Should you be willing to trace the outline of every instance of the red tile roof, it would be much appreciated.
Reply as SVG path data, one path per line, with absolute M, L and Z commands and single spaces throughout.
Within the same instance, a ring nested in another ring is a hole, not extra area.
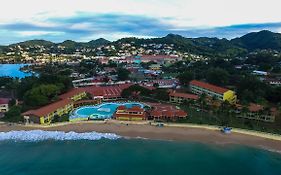
M 154 117 L 161 117 L 162 116 L 162 112 L 157 110 L 154 110 L 150 112 L 150 115 Z
M 102 96 L 106 98 L 122 97 L 121 96 L 121 94 L 123 90 L 131 86 L 133 84 L 122 84 L 124 85 L 107 86 L 103 86 L 99 87 L 93 86 L 83 88 L 84 90 L 94 96 Z
M 74 88 L 69 91 L 59 96 L 61 99 L 65 99 L 70 98 L 80 93 L 84 92 L 86 91 L 82 88 Z
M 195 80 L 192 80 L 190 83 L 190 85 L 197 86 L 211 91 L 221 94 L 226 93 L 224 92 L 228 91 L 228 89 L 221 87 L 217 86 L 207 83 Z
M 187 93 L 171 92 L 169 95 L 169 96 L 180 97 L 187 99 L 197 100 L 199 98 L 198 95 L 191 94 Z
M 179 109 L 176 109 L 176 107 L 172 105 L 168 105 L 159 103 L 146 103 L 149 105 L 153 107 L 154 108 L 151 112 L 150 110 L 150 116 L 158 118 L 163 117 L 170 117 L 168 118 L 177 117 L 186 117 L 187 115 L 188 114 L 184 111 Z
M 44 116 L 52 112 L 56 111 L 56 110 L 65 106 L 68 104 L 70 104 L 71 100 L 69 99 L 64 99 L 59 101 L 58 101 L 42 107 L 38 109 L 34 110 L 30 110 L 26 112 L 22 113 L 22 115 L 32 115 L 37 116 L 39 117 Z
M 263 106 L 258 104 L 250 103 L 250 104 L 248 108 L 250 112 L 258 112 L 264 109 L 264 107 Z
M 173 111 L 163 111 L 162 114 L 163 112 L 163 116 L 170 117 L 175 117 L 175 112 Z
M 125 110 L 126 108 L 126 106 L 122 105 L 118 107 L 117 110 Z
M 187 112 L 186 112 L 182 110 L 179 110 L 175 112 L 176 114 L 175 115 L 179 117 L 186 117 L 187 116 Z
M 0 98 L 0 104 L 9 104 L 9 101 L 12 99 L 8 98 Z

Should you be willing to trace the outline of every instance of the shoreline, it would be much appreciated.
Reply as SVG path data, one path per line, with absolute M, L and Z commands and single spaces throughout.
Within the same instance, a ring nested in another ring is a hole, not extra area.
M 107 121 L 89 121 L 61 123 L 47 126 L 37 125 L 22 125 L 16 124 L 0 123 L 0 132 L 28 130 L 60 131 L 68 132 L 73 131 L 80 133 L 93 131 L 101 133 L 113 133 L 123 137 L 136 138 L 143 138 L 155 140 L 182 141 L 198 142 L 200 143 L 220 145 L 243 145 L 281 153 L 281 136 L 272 134 L 233 128 L 232 134 L 225 134 L 221 133 L 218 126 L 199 125 L 191 124 L 178 124 L 164 123 L 164 127 L 158 127 L 153 123 L 150 125 L 148 121 L 142 122 L 130 122 L 109 120 Z

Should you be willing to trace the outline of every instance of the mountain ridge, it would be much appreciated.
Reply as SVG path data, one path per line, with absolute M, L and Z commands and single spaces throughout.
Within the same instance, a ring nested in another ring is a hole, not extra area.
M 264 49 L 269 50 L 275 50 L 281 53 L 281 34 L 272 32 L 267 30 L 263 30 L 258 32 L 252 32 L 242 36 L 230 40 L 223 38 L 222 39 L 214 37 L 206 37 L 190 38 L 186 37 L 176 34 L 168 34 L 164 37 L 152 38 L 147 39 L 139 38 L 134 37 L 122 38 L 116 41 L 111 42 L 103 38 L 101 38 L 87 42 L 78 42 L 71 40 L 66 40 L 60 43 L 54 43 L 50 41 L 44 40 L 30 40 L 9 45 L 8 47 L 20 45 L 26 47 L 40 45 L 47 47 L 63 46 L 67 49 L 73 51 L 77 49 L 84 48 L 96 48 L 101 46 L 105 46 L 110 44 L 120 46 L 120 44 L 129 43 L 141 47 L 142 44 L 167 44 L 174 45 L 177 51 L 185 52 L 213 57 L 236 57 L 251 52 Z

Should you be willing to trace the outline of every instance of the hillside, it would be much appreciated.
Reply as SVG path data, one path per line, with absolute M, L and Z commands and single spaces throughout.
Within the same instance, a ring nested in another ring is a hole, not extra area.
M 279 33 L 275 33 L 265 30 L 263 31 L 250 33 L 243 36 L 242 37 L 231 40 L 231 44 L 232 43 L 238 46 L 245 48 L 250 51 L 256 50 L 259 49 L 269 49 L 281 51 L 281 34 Z
M 29 40 L 27 41 L 22 42 L 14 44 L 10 45 L 12 46 L 19 45 L 21 46 L 28 47 L 40 46 L 49 47 L 53 45 L 54 45 L 54 43 L 50 41 L 42 40 Z
M 87 42 L 78 42 L 70 40 L 67 40 L 61 43 L 54 43 L 49 41 L 43 40 L 31 40 L 10 45 L 9 47 L 18 45 L 26 47 L 43 46 L 45 47 L 46 51 L 50 50 L 54 52 L 59 51 L 54 47 L 59 46 L 64 46 L 64 53 L 72 53 L 79 49 L 88 48 L 92 49 L 110 44 L 116 46 L 116 48 L 120 48 L 121 45 L 130 43 L 132 45 L 136 47 L 141 47 L 141 45 L 157 44 L 162 45 L 173 45 L 173 49 L 180 52 L 206 56 L 212 58 L 231 58 L 239 56 L 246 56 L 250 52 L 263 49 L 272 51 L 273 50 L 281 52 L 281 34 L 268 31 L 263 31 L 250 33 L 245 35 L 241 37 L 230 40 L 224 39 L 203 37 L 197 38 L 187 38 L 179 35 L 173 34 L 168 34 L 167 36 L 163 37 L 147 39 L 141 39 L 132 37 L 130 38 L 123 38 L 113 42 L 107 40 L 102 38 L 94 40 Z M 5 47 L 2 47 L 2 52 L 5 52 Z

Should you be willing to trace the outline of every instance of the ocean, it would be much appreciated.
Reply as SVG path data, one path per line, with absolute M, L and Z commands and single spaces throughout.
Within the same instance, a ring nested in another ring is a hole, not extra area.
M 29 73 L 28 73 L 20 71 L 20 68 L 28 64 L 0 64 L 0 77 L 3 76 L 8 76 L 16 78 L 16 77 L 19 78 L 23 78 L 27 76 L 31 76 L 33 74 Z
M 281 175 L 281 154 L 259 149 L 242 146 L 232 145 L 212 145 L 189 142 L 163 141 L 123 138 L 113 134 L 102 134 L 93 132 L 84 134 L 56 132 L 33 131 L 31 132 L 22 131 L 8 133 L 0 132 L 0 175 L 70 175 L 74 174 L 85 175 L 126 175 L 130 174 L 135 175 L 206 175 Z

